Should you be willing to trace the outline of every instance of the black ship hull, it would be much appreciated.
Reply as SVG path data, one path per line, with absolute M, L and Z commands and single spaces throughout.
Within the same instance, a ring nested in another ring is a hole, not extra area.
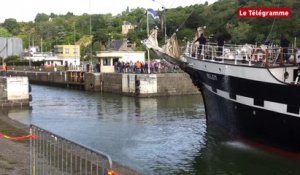
M 299 140 L 300 133 L 299 129 L 300 125 L 300 119 L 291 116 L 285 115 L 270 111 L 245 105 L 228 100 L 221 97 L 210 91 L 205 88 L 201 90 L 204 100 L 207 120 L 207 124 L 221 126 L 221 130 L 227 132 L 230 136 L 239 138 L 250 139 L 254 141 L 258 141 L 260 143 L 265 143 L 272 146 L 281 148 L 292 151 L 299 151 L 300 145 L 300 138 Z
M 250 140 L 291 151 L 300 152 L 300 117 L 299 113 L 300 103 L 300 90 L 300 86 L 291 86 L 284 84 L 250 80 L 249 78 L 237 77 L 214 72 L 210 71 L 209 65 L 202 61 L 199 66 L 201 68 L 190 66 L 190 61 L 182 62 L 171 57 L 163 53 L 157 52 L 160 56 L 171 63 L 179 65 L 185 72 L 189 74 L 194 84 L 198 87 L 202 94 L 204 101 L 206 113 L 207 124 L 216 126 L 231 136 Z M 219 64 L 214 65 L 214 67 L 220 67 L 219 70 L 226 68 Z M 205 71 L 207 65 L 209 71 Z M 201 70 L 202 65 L 203 69 Z

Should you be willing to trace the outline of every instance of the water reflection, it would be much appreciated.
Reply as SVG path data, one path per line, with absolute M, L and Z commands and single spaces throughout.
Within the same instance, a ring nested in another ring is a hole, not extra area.
M 7 114 L 12 118 L 27 124 L 32 123 L 50 131 L 107 153 L 111 155 L 113 159 L 146 174 L 206 174 L 210 175 L 221 174 L 296 174 L 300 171 L 299 161 L 285 157 L 268 153 L 237 141 L 231 141 L 220 135 L 211 128 L 207 128 L 203 103 L 200 95 L 151 98 L 136 98 L 110 94 L 92 93 L 40 86 L 33 86 L 33 95 L 32 110 L 18 111 L 12 111 Z

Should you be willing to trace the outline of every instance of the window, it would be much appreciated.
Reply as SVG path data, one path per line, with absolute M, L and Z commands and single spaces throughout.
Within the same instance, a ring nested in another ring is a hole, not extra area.
M 58 54 L 63 54 L 63 48 L 59 47 L 56 47 L 54 50 L 55 53 Z
M 77 48 L 74 48 L 74 49 L 73 53 L 76 54 L 77 54 Z
M 111 64 L 111 59 L 109 58 L 104 58 L 103 61 L 103 66 L 110 66 Z
M 66 48 L 65 51 L 66 54 L 69 54 L 69 48 Z

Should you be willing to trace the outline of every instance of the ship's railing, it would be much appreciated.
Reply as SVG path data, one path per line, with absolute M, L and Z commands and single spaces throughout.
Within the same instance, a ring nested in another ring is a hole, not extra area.
M 87 175 L 85 174 L 94 175 L 106 175 L 112 172 L 112 161 L 109 155 L 95 150 L 74 142 L 33 125 L 32 124 L 30 128 L 31 134 L 36 135 L 36 139 L 30 139 L 30 175 L 60 174 L 69 175 Z
M 297 65 L 300 61 L 300 50 L 292 48 L 284 48 L 276 46 L 269 46 L 263 45 L 259 46 L 246 44 L 244 45 L 229 45 L 219 46 L 215 43 L 209 43 L 206 45 L 201 45 L 193 43 L 188 42 L 184 52 L 187 55 L 196 59 L 201 59 L 206 60 L 217 61 L 235 64 L 247 64 L 250 66 L 258 66 L 271 67 L 287 65 Z

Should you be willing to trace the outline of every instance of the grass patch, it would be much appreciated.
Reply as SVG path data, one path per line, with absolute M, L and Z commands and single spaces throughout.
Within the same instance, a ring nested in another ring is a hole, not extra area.
M 13 162 L 5 160 L 1 155 L 0 158 L 0 169 L 11 170 L 15 169 L 14 168 L 14 164 L 15 166 L 16 162 Z
M 28 132 L 23 131 L 25 130 L 19 129 L 8 123 L 3 120 L 0 119 L 0 133 L 3 134 L 7 135 L 11 137 L 16 137 L 26 135 L 28 135 Z M 15 142 L 19 142 L 23 143 L 28 142 L 28 140 L 20 140 Z M 2 117 L 1 115 L 0 118 Z

